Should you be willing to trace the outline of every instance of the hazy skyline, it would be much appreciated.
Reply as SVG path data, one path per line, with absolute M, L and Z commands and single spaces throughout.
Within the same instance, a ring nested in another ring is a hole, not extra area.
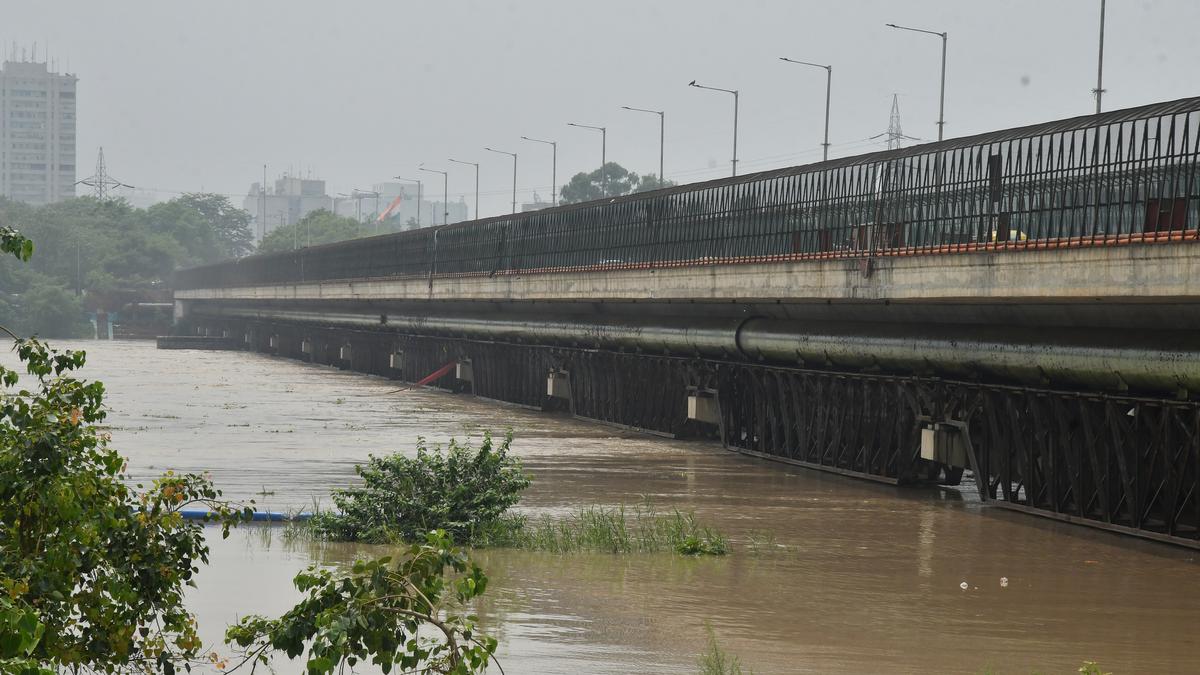
M 936 139 L 940 42 L 936 37 L 892 30 L 883 25 L 892 22 L 950 33 L 946 102 L 947 138 L 1092 112 L 1099 0 L 976 2 L 945 0 L 814 2 L 572 2 L 322 3 L 311 1 L 168 3 L 135 0 L 111 6 L 61 1 L 26 3 L 5 0 L 0 40 L 38 49 L 78 76 L 78 176 L 89 176 L 101 144 L 112 175 L 166 199 L 176 192 L 207 190 L 231 195 L 237 204 L 267 163 L 270 178 L 290 169 L 326 178 L 331 195 L 403 175 L 418 177 L 417 164 L 450 171 L 450 198 L 473 200 L 474 170 L 446 162 L 448 157 L 481 163 L 481 216 L 507 213 L 511 196 L 511 159 L 483 151 L 484 145 L 519 153 L 518 200 L 550 199 L 550 147 L 519 140 L 524 135 L 559 141 L 558 183 L 600 164 L 600 134 L 567 126 L 567 122 L 608 126 L 608 158 L 640 173 L 658 172 L 658 119 L 619 109 L 623 105 L 666 110 L 666 177 L 684 183 L 729 175 L 733 101 L 727 95 L 688 88 L 688 81 L 740 91 L 739 174 L 820 160 L 824 106 L 824 72 L 778 61 L 779 56 L 833 64 L 832 158 L 883 148 L 868 138 L 886 130 L 892 94 L 899 93 L 905 133 L 924 139 Z M 1200 4 L 1189 0 L 1109 1 L 1104 106 L 1108 110 L 1194 95 L 1200 48 L 1192 34 L 1200 21 Z M 441 199 L 440 178 L 430 175 L 426 196 Z

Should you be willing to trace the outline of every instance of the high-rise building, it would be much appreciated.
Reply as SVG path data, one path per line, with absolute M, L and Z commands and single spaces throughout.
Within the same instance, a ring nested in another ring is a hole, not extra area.
M 255 241 L 259 242 L 267 234 L 276 228 L 297 223 L 308 214 L 319 209 L 331 210 L 332 201 L 325 192 L 326 188 L 324 180 L 296 177 L 285 174 L 274 182 L 274 191 L 264 190 L 262 185 L 257 182 L 252 184 L 243 202 L 243 208 L 253 216 Z
M 418 186 L 413 183 L 384 182 L 373 184 L 371 192 L 360 192 L 357 198 L 353 196 L 335 200 L 336 214 L 356 218 L 365 223 L 371 223 L 399 197 L 399 201 L 390 212 L 390 219 L 399 225 L 399 230 L 443 224 L 444 220 L 451 223 L 463 221 L 468 218 L 468 206 L 463 199 L 444 205 L 440 199 L 434 200 L 429 198 L 442 195 L 440 188 L 434 196 L 429 191 L 431 185 L 427 183 L 418 205 Z
M 76 76 L 51 71 L 46 62 L 18 60 L 14 57 L 0 65 L 0 195 L 31 204 L 46 204 L 75 196 L 76 166 Z

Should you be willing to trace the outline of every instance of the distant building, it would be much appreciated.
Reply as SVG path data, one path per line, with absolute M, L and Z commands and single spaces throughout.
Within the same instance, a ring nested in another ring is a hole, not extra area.
M 550 202 L 542 201 L 536 193 L 534 193 L 534 201 L 529 203 L 521 203 L 521 212 L 527 212 L 536 211 L 552 207 L 554 205 Z
M 16 61 L 15 57 L 0 64 L 0 195 L 34 205 L 52 203 L 75 196 L 76 166 L 76 76 L 51 72 L 46 62 Z
M 332 210 L 333 202 L 327 194 L 324 180 L 294 177 L 285 175 L 275 180 L 273 190 L 264 190 L 260 182 L 253 183 L 243 202 L 243 209 L 252 214 L 255 241 L 259 243 L 266 234 L 279 227 L 296 223 L 310 213 L 319 209 Z
M 444 208 L 441 200 L 431 201 L 427 183 L 418 208 L 418 186 L 414 183 L 385 182 L 372 185 L 371 192 L 360 192 L 358 197 L 340 197 L 336 200 L 336 212 L 340 215 L 358 219 L 365 223 L 372 222 L 398 198 L 400 202 L 393 208 L 388 217 L 401 223 L 401 229 L 443 224 L 443 211 L 448 212 L 448 223 L 466 220 L 468 216 L 468 207 L 465 200 L 450 202 L 448 208 Z

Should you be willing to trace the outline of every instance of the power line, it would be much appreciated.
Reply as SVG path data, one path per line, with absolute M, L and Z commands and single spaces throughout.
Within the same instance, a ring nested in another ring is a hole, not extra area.
M 822 149 L 818 147 L 796 152 L 771 155 L 739 160 L 739 164 L 748 167 L 765 168 L 774 165 L 780 168 L 797 165 L 793 161 L 821 155 Z M 202 193 L 219 195 L 232 199 L 242 199 L 248 196 L 255 196 L 248 193 L 229 193 L 199 190 L 186 190 L 149 186 L 136 188 L 119 182 L 116 186 L 134 189 L 143 193 L 166 194 L 179 196 Z M 711 167 L 705 166 L 670 171 L 672 176 L 696 178 L 711 173 L 715 177 L 724 176 L 725 170 L 721 167 Z M 880 145 L 879 141 L 872 140 L 879 136 L 834 143 L 831 147 L 843 150 L 851 150 Z M 553 186 L 545 185 L 518 187 L 517 194 L 522 197 L 553 190 Z M 493 190 L 483 190 L 479 192 L 480 197 L 491 197 L 512 195 L 511 188 Z M 470 197 L 474 193 L 462 192 L 449 194 L 452 201 L 458 201 Z M 440 201 L 423 199 L 428 202 Z

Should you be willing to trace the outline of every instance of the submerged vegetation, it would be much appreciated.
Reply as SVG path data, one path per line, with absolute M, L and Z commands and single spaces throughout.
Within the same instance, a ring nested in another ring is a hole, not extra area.
M 312 535 L 333 540 L 375 543 L 405 543 L 415 541 L 431 530 L 444 530 L 463 545 L 478 547 L 505 547 L 561 553 L 584 551 L 616 553 L 643 553 L 672 551 L 686 555 L 724 555 L 729 549 L 724 535 L 699 523 L 693 512 L 672 511 L 659 514 L 647 502 L 630 508 L 593 506 L 577 510 L 565 518 L 531 518 L 510 512 L 531 481 L 518 459 L 510 455 L 511 432 L 499 442 L 486 432 L 477 446 L 452 440 L 444 450 L 419 439 L 415 458 L 398 454 L 370 458 L 366 466 L 355 467 L 363 484 L 333 492 L 336 510 L 316 513 L 307 526 Z
M 511 433 L 497 444 L 490 434 L 485 435 L 477 448 L 451 440 L 446 449 L 428 447 L 424 439 L 418 440 L 416 457 L 410 458 L 397 453 L 386 457 L 370 457 L 366 466 L 355 468 L 363 483 L 358 486 L 335 491 L 332 497 L 338 511 L 316 513 L 310 525 L 319 535 L 338 540 L 386 543 L 417 541 L 431 530 L 446 530 L 456 541 L 466 545 L 474 544 L 482 532 L 493 530 L 531 482 L 518 461 L 510 455 Z
M 500 527 L 489 533 L 492 537 L 479 541 L 480 545 L 518 548 L 556 553 L 587 551 L 610 553 L 649 553 L 671 551 L 686 555 L 723 555 L 729 550 L 725 537 L 715 530 L 700 525 L 693 512 L 672 511 L 668 513 L 657 513 L 647 503 L 628 508 L 623 506 L 612 508 L 593 506 L 579 509 L 564 519 L 511 517 Z
M 707 636 L 707 643 L 705 651 L 698 657 L 699 675 L 752 675 L 752 671 L 743 669 L 739 657 L 727 653 L 717 641 L 715 633 L 710 624 L 706 623 L 705 628 Z

